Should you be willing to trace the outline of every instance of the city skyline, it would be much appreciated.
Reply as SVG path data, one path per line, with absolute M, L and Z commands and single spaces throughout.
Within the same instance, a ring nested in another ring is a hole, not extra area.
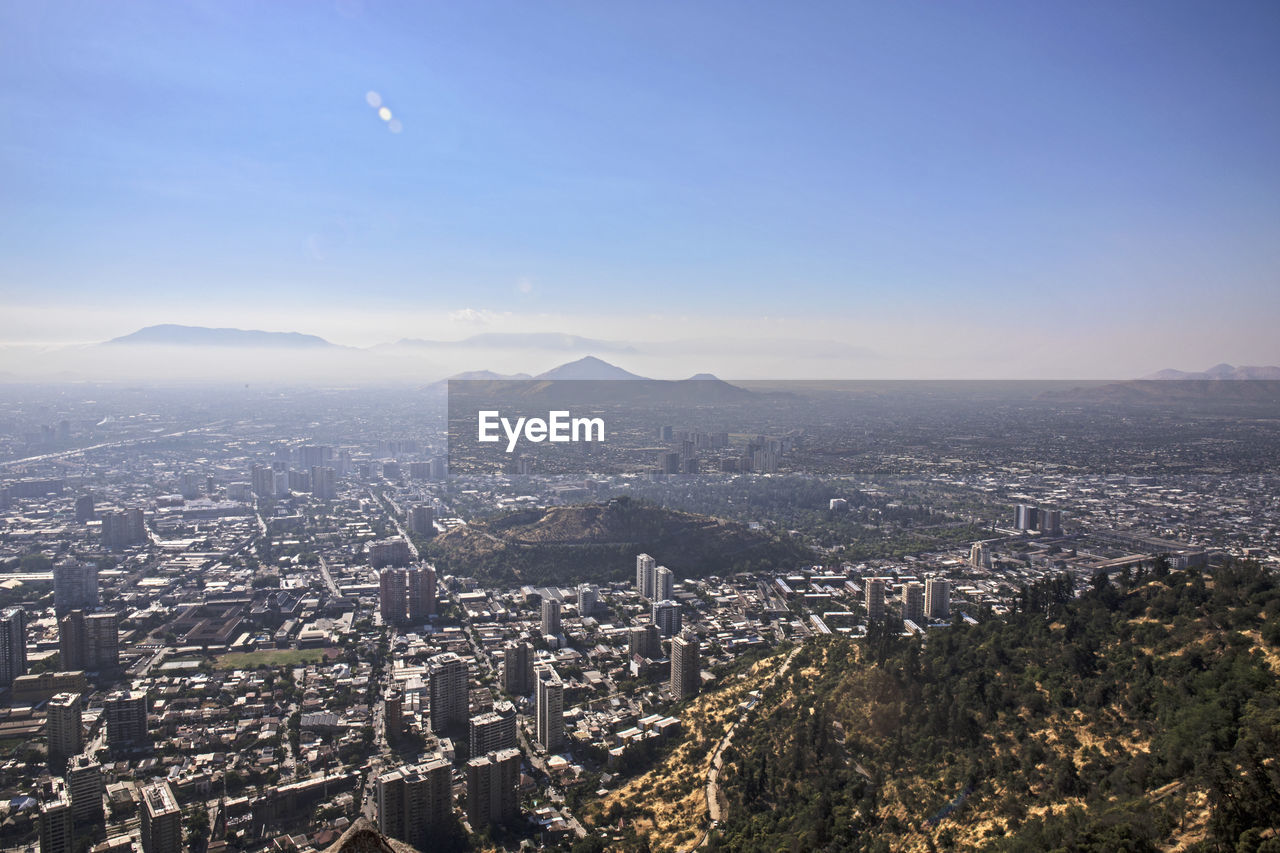
M 671 344 L 672 357 L 720 375 L 771 378 L 1127 378 L 1167 367 L 1280 363 L 1270 332 L 1280 314 L 1275 233 L 1280 222 L 1280 177 L 1271 154 L 1280 147 L 1280 61 L 1272 51 L 1280 10 L 1263 3 L 1217 9 L 1182 3 L 1027 7 L 1004 3 L 945 7 L 815 4 L 799 10 L 752 6 L 418 8 L 341 3 L 273 8 L 142 3 L 58 12 L 29 6 L 4 9 L 0 66 L 7 130 L 0 154 L 7 180 L 0 202 L 0 303 L 9 322 L 0 338 L 0 372 L 29 377 L 50 346 L 105 340 L 160 322 L 298 331 L 361 347 L 409 336 L 451 341 L 486 332 L 545 332 Z M 796 340 L 851 343 L 846 354 L 796 355 Z M 498 360 L 456 369 L 512 369 Z

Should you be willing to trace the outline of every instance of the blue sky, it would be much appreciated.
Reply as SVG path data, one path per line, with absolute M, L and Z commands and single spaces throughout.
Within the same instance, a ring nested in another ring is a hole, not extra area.
M 1210 360 L 1280 361 L 1266 330 L 1280 319 L 1280 3 L 359 3 L 208 3 L 6 4 L 0 12 L 0 302 L 12 314 L 6 340 L 96 339 L 164 320 L 316 331 L 350 344 L 395 339 L 426 323 L 445 339 L 485 329 L 539 329 L 653 338 L 664 327 L 717 335 L 761 313 L 857 335 L 953 327 L 958 335 L 1042 335 L 1060 359 L 1076 359 L 1071 341 L 1127 338 L 1134 371 L 1169 365 L 1136 360 L 1136 342 L 1196 334 Z M 365 99 L 376 91 L 402 130 L 394 134 Z

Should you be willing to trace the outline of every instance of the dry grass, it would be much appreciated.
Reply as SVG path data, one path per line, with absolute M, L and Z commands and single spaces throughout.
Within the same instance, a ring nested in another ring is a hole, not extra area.
M 594 828 L 602 825 L 608 812 L 616 805 L 630 814 L 623 821 L 640 835 L 647 835 L 653 851 L 687 849 L 700 838 L 707 819 L 706 781 L 715 748 L 738 714 L 738 705 L 771 674 L 786 654 L 782 653 L 758 661 L 751 669 L 713 692 L 702 695 L 680 715 L 685 734 L 682 742 L 658 765 L 611 791 L 602 799 L 583 808 L 582 819 L 584 825 Z

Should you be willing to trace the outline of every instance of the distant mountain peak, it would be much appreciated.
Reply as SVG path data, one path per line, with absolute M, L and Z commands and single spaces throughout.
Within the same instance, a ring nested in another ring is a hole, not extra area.
M 1164 369 L 1142 378 L 1150 380 L 1269 380 L 1273 381 L 1280 380 L 1280 367 L 1270 366 L 1243 366 L 1237 367 L 1227 363 L 1220 363 L 1204 371 L 1185 371 L 1174 369 Z
M 317 336 L 292 332 L 274 332 L 233 328 L 217 328 L 171 324 L 160 324 L 142 328 L 130 334 L 111 339 L 107 344 L 186 346 L 301 348 L 332 347 L 330 342 Z
M 699 373 L 692 376 L 686 381 L 721 381 L 713 374 L 703 372 L 705 373 Z
M 638 380 L 644 378 L 589 354 L 578 360 L 561 365 L 536 376 L 539 380 Z

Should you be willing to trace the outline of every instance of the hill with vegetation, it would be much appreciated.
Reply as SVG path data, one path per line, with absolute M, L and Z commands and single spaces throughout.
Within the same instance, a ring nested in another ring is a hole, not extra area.
M 806 642 L 766 686 L 756 708 L 724 751 L 719 793 L 722 813 L 705 849 L 741 851 L 936 851 L 1269 853 L 1280 851 L 1280 590 L 1274 578 L 1254 564 L 1242 563 L 1209 572 L 1175 572 L 1108 580 L 1102 575 L 1077 598 L 1066 575 L 1023 590 L 1011 615 L 932 632 L 925 643 L 880 630 L 859 641 L 831 635 Z M 589 822 L 612 836 L 610 850 L 686 850 L 699 833 L 662 824 L 654 815 L 683 815 L 706 771 L 674 751 L 617 802 L 607 799 L 586 813 Z M 694 778 L 664 803 L 663 779 Z M 703 746 L 720 735 L 714 728 L 688 735 Z
M 1197 571 L 1110 582 L 1103 576 L 1074 601 L 1065 577 L 1025 591 L 1013 616 L 934 633 L 925 645 L 880 631 L 861 644 L 838 638 L 808 644 L 789 673 L 768 691 L 756 722 L 734 743 L 723 782 L 729 814 L 715 839 L 721 850 L 826 850 L 1163 851 L 1280 852 L 1280 592 L 1274 579 L 1254 564 L 1237 564 L 1207 575 Z
M 794 543 L 735 522 L 670 509 L 627 498 L 617 498 L 606 503 L 522 509 L 475 522 L 439 537 L 426 546 L 428 555 L 442 571 L 497 582 L 541 585 L 633 579 L 637 553 L 648 552 L 680 578 L 789 567 L 812 559 L 812 555 Z

